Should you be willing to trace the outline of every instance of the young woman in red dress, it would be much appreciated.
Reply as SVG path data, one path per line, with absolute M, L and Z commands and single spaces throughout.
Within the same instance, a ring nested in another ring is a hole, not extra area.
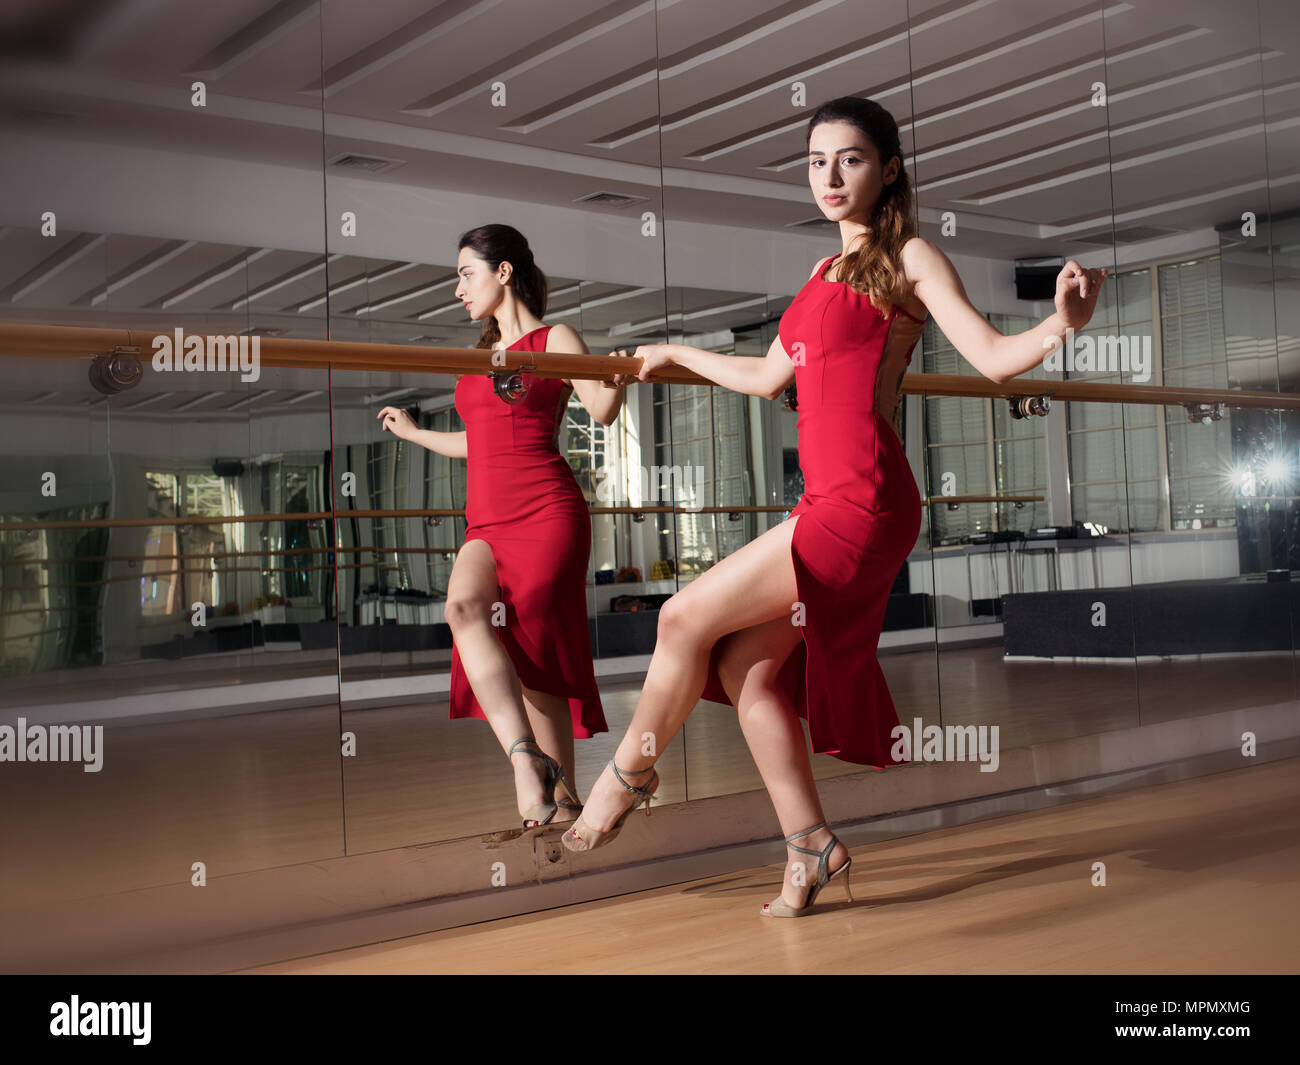
M 678 364 L 726 388 L 775 400 L 793 379 L 797 385 L 798 449 L 806 490 L 789 518 L 709 569 L 666 602 L 660 611 L 656 647 L 633 719 L 613 758 L 591 790 L 582 818 L 562 836 L 569 850 L 590 850 L 611 840 L 633 808 L 649 803 L 659 779 L 652 767 L 701 697 L 733 705 L 791 851 L 782 894 L 761 909 L 764 916 L 793 917 L 808 914 L 821 887 L 841 875 L 847 892 L 850 855 L 826 825 L 798 718 L 806 718 L 814 751 L 877 768 L 893 764 L 891 731 L 899 722 L 875 653 L 889 590 L 920 532 L 921 502 L 899 435 L 900 383 L 928 313 L 963 356 L 992 381 L 1004 382 L 1042 363 L 1051 340 L 1088 323 L 1105 273 L 1068 262 L 1058 277 L 1054 314 L 1029 332 L 1004 337 L 969 302 L 950 261 L 935 245 L 915 235 L 912 194 L 893 117 L 874 101 L 845 96 L 820 106 L 807 125 L 810 188 L 823 214 L 839 224 L 843 252 L 821 261 L 786 311 L 766 358 L 727 356 L 679 345 L 640 346 L 641 381 L 666 364 Z
M 610 426 L 622 406 L 622 386 L 606 382 L 536 377 L 526 372 L 527 394 L 514 404 L 497 397 L 487 374 L 462 375 L 455 389 L 455 406 L 466 426 L 463 432 L 420 430 L 405 411 L 387 406 L 378 415 L 387 431 L 440 454 L 467 459 L 466 541 L 457 555 L 448 584 L 445 615 L 453 636 L 449 717 L 486 719 L 513 764 L 517 803 L 526 828 L 574 819 L 582 809 L 574 787 L 574 740 L 607 730 L 591 657 L 586 591 L 591 535 L 589 508 L 557 441 L 570 393 L 574 391 L 595 420 Z M 569 325 L 546 326 L 547 284 L 523 235 L 510 226 L 492 224 L 472 229 L 459 240 L 457 295 L 473 319 L 486 321 L 476 347 L 586 354 L 589 350 Z

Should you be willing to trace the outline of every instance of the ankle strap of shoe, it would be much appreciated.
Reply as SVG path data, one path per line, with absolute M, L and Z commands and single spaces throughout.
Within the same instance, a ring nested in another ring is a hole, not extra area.
M 522 744 L 529 744 L 540 749 L 540 745 L 531 737 L 521 737 L 512 743 L 508 751 L 508 757 L 512 757 L 516 749 Z M 524 748 L 523 753 L 536 757 L 541 757 L 537 752 Z
M 615 775 L 619 782 L 625 789 L 645 797 L 653 794 L 644 788 L 633 786 L 623 779 L 622 772 L 616 765 L 612 758 L 608 764 L 613 770 Z M 653 768 L 653 766 L 640 770 L 630 770 L 624 772 L 633 773 L 641 773 L 650 772 Z
M 802 853 L 818 857 L 818 884 L 823 885 L 829 881 L 828 868 L 829 856 L 839 841 L 833 834 L 830 842 L 821 851 L 800 847 L 791 841 L 796 840 L 828 826 L 824 822 L 804 831 L 785 838 L 785 841 L 790 848 Z
M 784 838 L 787 843 L 794 847 L 794 840 L 805 837 L 819 830 L 827 827 L 826 822 L 822 822 L 807 829 Z M 814 854 L 819 852 L 810 852 Z

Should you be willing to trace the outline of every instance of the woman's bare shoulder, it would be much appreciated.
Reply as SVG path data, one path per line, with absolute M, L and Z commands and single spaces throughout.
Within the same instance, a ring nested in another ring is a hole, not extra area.
M 942 258 L 943 254 L 936 245 L 922 237 L 914 236 L 905 241 L 900 252 L 900 260 L 906 277 L 913 282 L 926 271 L 926 267 L 934 263 L 937 258 Z
M 580 349 L 584 347 L 581 337 L 573 327 L 565 323 L 558 323 L 549 327 L 546 342 L 547 351 L 553 351 L 573 353 L 575 349 Z
M 927 276 L 932 276 L 936 268 L 947 262 L 946 256 L 936 245 L 922 237 L 914 236 L 904 243 L 899 256 L 905 284 L 906 294 L 899 306 L 915 317 L 923 318 L 929 311 L 915 293 L 917 282 Z

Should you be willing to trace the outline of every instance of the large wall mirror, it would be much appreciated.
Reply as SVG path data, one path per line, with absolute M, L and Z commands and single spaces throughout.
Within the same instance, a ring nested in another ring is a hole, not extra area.
M 518 231 L 547 282 L 544 326 L 514 339 L 517 350 L 571 332 L 595 355 L 664 341 L 760 359 L 778 335 L 782 315 L 842 241 L 811 188 L 805 129 L 816 106 L 838 96 L 871 97 L 895 117 L 920 233 L 952 259 L 971 303 L 1003 334 L 1024 333 L 1052 313 L 1054 278 L 1065 258 L 1110 271 L 1094 316 L 1068 355 L 1023 375 L 1028 391 L 1073 382 L 1294 392 L 1300 375 L 1296 101 L 1300 22 L 1286 0 L 1235 10 L 1213 3 L 998 3 L 639 0 L 452 0 L 439 4 L 110 5 L 98 14 L 18 13 L 0 89 L 0 322 L 142 329 L 144 374 L 133 381 L 128 365 L 8 348 L 0 443 L 0 725 L 102 727 L 101 770 L 33 761 L 0 769 L 5 861 L 7 907 L 191 881 L 199 861 L 208 877 L 521 828 L 512 764 L 489 722 L 452 715 L 456 682 L 448 597 L 472 498 L 508 500 L 517 488 L 497 434 L 486 467 L 429 444 L 472 431 L 489 408 L 514 445 L 548 394 L 555 452 L 587 516 L 554 558 L 580 559 L 574 600 L 551 620 L 589 654 L 605 729 L 560 745 L 566 769 L 584 798 L 630 722 L 665 600 L 788 517 L 803 493 L 797 395 L 768 399 L 701 384 L 631 383 L 607 425 L 576 390 L 534 377 L 513 405 L 485 377 L 354 364 L 327 370 L 265 356 L 256 373 L 152 364 L 152 337 L 226 336 L 235 355 L 259 340 L 359 341 L 411 348 L 473 348 L 484 324 L 469 303 L 462 234 L 496 224 Z M 924 506 L 920 534 L 892 583 L 877 657 L 902 723 L 998 727 L 1002 749 L 1296 697 L 1297 421 L 1274 410 L 1051 400 L 1044 415 L 995 397 L 906 395 L 896 430 Z M 732 707 L 704 698 L 658 767 L 664 804 L 761 788 Z M 914 344 L 911 372 L 979 377 L 931 316 Z M 542 536 L 509 557 L 531 580 L 550 571 Z M 860 772 L 862 766 L 817 754 L 818 777 Z M 417 435 L 386 430 L 383 409 L 399 410 Z
M 1198 5 L 1196 25 L 1188 25 L 1185 11 L 1153 12 L 1138 32 L 1109 38 L 1107 58 L 1117 245 L 1122 279 L 1119 334 L 1151 343 L 1151 384 L 1276 392 L 1280 384 L 1272 262 L 1279 204 L 1269 202 L 1266 85 L 1284 75 L 1285 58 L 1266 44 L 1257 10 Z M 1142 723 L 1290 700 L 1295 690 L 1287 584 L 1266 584 L 1267 570 L 1285 567 L 1281 499 L 1267 458 L 1281 455 L 1280 412 L 1241 408 L 1126 407 L 1128 499 L 1133 517 L 1133 630 Z M 1176 49 L 1142 49 L 1140 58 L 1125 58 L 1154 37 L 1181 39 Z M 1158 114 L 1145 100 L 1157 91 L 1163 96 Z
M 5 65 L 1 312 L 7 321 L 133 329 L 144 373 L 135 379 L 126 363 L 9 354 L 5 364 L 0 692 L 5 723 L 36 732 L 71 726 L 85 744 L 82 762 L 6 764 L 2 773 L 6 911 L 64 899 L 203 880 L 343 854 L 332 555 L 327 538 L 329 493 L 322 476 L 330 442 L 327 371 L 264 365 L 259 343 L 273 337 L 324 338 L 323 269 L 320 106 L 300 91 L 319 74 L 319 24 L 312 4 L 275 30 L 231 23 L 228 11 L 175 6 L 42 22 L 47 50 Z M 224 340 L 217 349 L 187 340 L 207 334 Z
M 809 281 L 815 263 L 841 250 L 839 225 L 828 220 L 811 185 L 806 129 L 810 114 L 826 99 L 872 92 L 905 124 L 910 117 L 906 4 L 873 4 L 871 20 L 854 20 L 848 4 L 801 5 L 754 2 L 702 14 L 696 5 L 660 3 L 660 70 L 667 233 L 669 328 L 674 342 L 731 355 L 765 356 L 778 333 L 783 313 Z M 777 401 L 712 386 L 675 385 L 655 387 L 672 427 L 671 465 L 703 472 L 703 512 L 678 512 L 676 530 L 679 587 L 789 517 L 805 489 L 798 449 L 798 398 L 793 387 Z M 929 569 L 928 552 L 920 541 L 897 575 L 883 626 L 881 664 L 901 718 L 909 721 L 935 703 L 934 631 L 926 612 L 928 596 L 912 593 L 912 572 Z M 686 734 L 691 798 L 750 790 L 763 786 L 731 705 L 704 699 L 687 723 Z M 825 754 L 813 754 L 814 774 L 829 777 L 864 769 Z M 916 433 L 914 404 L 901 417 L 904 438 Z M 855 386 L 868 395 L 875 385 L 866 375 Z
M 663 232 L 656 99 L 653 4 L 443 4 L 420 13 L 325 9 L 323 75 L 330 337 L 450 347 L 475 347 L 485 322 L 472 285 L 490 269 L 483 248 L 458 246 L 462 234 L 487 226 L 508 226 L 521 235 L 548 286 L 546 307 L 533 312 L 553 333 L 570 329 L 596 355 L 664 338 Z M 516 406 L 486 392 L 485 378 L 347 370 L 332 375 L 334 489 L 338 508 L 340 657 L 344 727 L 357 741 L 345 769 L 349 853 L 519 827 L 523 817 L 503 744 L 487 721 L 456 717 L 470 699 L 456 696 L 451 627 L 446 612 L 453 567 L 467 534 L 466 515 L 393 516 L 375 512 L 421 510 L 464 511 L 472 495 L 493 519 L 509 511 L 515 479 L 531 477 L 536 456 L 500 445 L 504 433 L 523 446 L 521 422 L 534 400 Z M 557 445 L 590 512 L 590 554 L 578 581 L 582 602 L 569 611 L 527 611 L 516 581 L 568 564 L 568 545 L 553 540 L 554 555 L 501 530 L 488 535 L 505 605 L 499 641 L 526 662 L 545 656 L 529 627 L 550 627 L 590 647 L 600 700 L 581 699 L 576 718 L 587 732 L 600 714 L 611 731 L 569 741 L 569 774 L 583 796 L 630 717 L 638 686 L 617 679 L 642 667 L 654 644 L 653 604 L 673 591 L 672 504 L 654 510 L 638 472 L 670 444 L 647 385 L 630 385 L 616 420 L 604 425 L 574 389 L 553 399 L 548 381 L 531 385 L 556 409 Z M 478 462 L 387 431 L 378 416 L 385 407 L 401 408 L 422 431 L 452 435 L 472 429 L 485 454 Z M 681 761 L 663 766 L 663 798 L 686 796 Z M 545 715 L 541 705 L 520 668 L 521 698 Z M 519 338 L 523 350 L 544 350 L 544 334 Z M 478 666 L 460 666 L 467 683 Z

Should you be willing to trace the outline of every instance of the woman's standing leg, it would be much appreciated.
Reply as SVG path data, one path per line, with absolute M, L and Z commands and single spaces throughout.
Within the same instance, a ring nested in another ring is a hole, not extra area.
M 512 744 L 521 737 L 534 738 L 534 732 L 524 706 L 522 688 L 514 666 L 492 627 L 493 605 L 500 600 L 500 588 L 490 544 L 480 539 L 467 540 L 457 555 L 448 584 L 445 618 L 451 629 L 467 679 L 504 752 L 509 751 Z M 540 759 L 524 753 L 522 744 L 511 757 L 520 816 L 537 804 L 553 801 L 546 783 L 546 767 Z
M 775 620 L 728 635 L 719 649 L 718 674 L 735 708 L 747 743 L 771 799 L 785 838 L 826 821 L 816 789 L 801 720 L 787 692 L 778 684 L 778 675 L 787 659 L 802 639 L 801 630 L 786 619 Z M 817 884 L 818 859 L 790 849 L 781 897 L 792 907 L 800 908 L 808 897 L 808 887 Z M 794 840 L 801 848 L 822 851 L 833 839 L 830 828 L 823 828 Z M 829 853 L 827 870 L 832 873 L 844 864 L 849 853 L 841 842 Z
M 655 649 L 632 720 L 614 755 L 614 762 L 631 784 L 642 787 L 651 779 L 652 765 L 676 735 L 703 692 L 713 645 L 727 633 L 779 618 L 789 623 L 798 596 L 790 547 L 797 516 L 765 532 L 706 572 L 666 602 L 660 611 Z M 600 832 L 610 829 L 635 798 L 621 785 L 607 765 L 592 788 L 584 808 L 583 821 Z

